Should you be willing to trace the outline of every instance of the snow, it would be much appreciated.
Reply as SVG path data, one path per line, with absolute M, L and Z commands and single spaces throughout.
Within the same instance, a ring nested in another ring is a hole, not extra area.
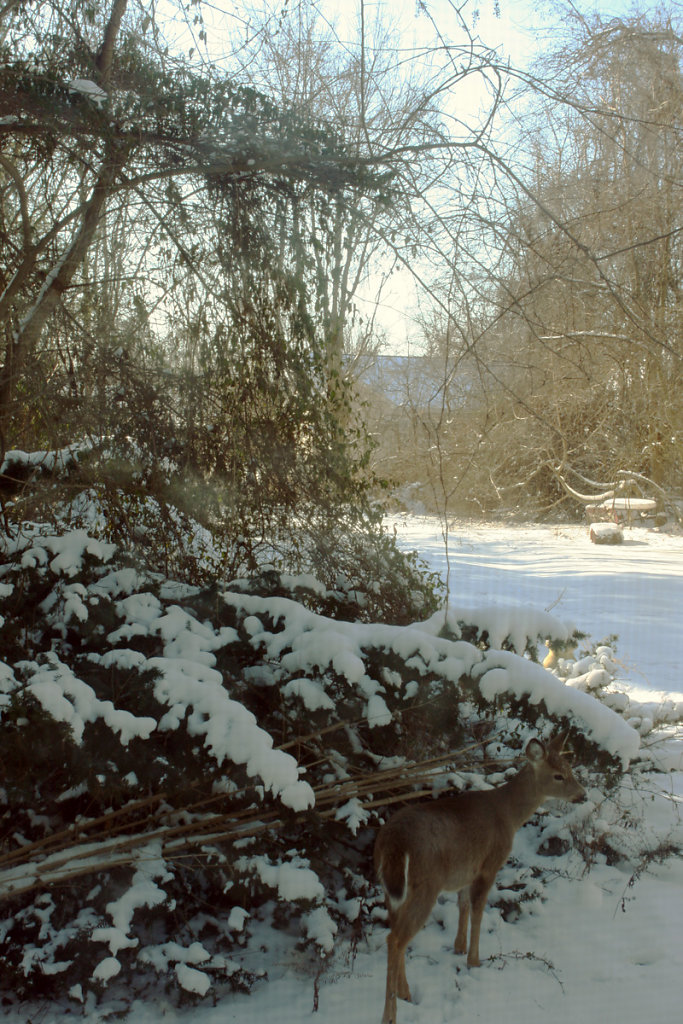
M 351 832 L 355 835 L 359 827 L 364 824 L 368 819 L 368 813 L 358 799 L 354 797 L 345 804 L 337 809 L 335 815 L 335 819 L 339 821 L 345 821 Z
M 286 900 L 312 900 L 321 899 L 324 895 L 324 889 L 318 877 L 308 864 L 298 858 L 290 862 L 282 862 L 278 864 L 271 864 L 263 855 L 252 858 L 243 858 L 236 862 L 235 866 L 239 871 L 244 870 L 256 872 L 263 882 L 277 890 L 280 897 Z
M 392 714 L 388 708 L 383 698 L 378 694 L 374 694 L 369 699 L 367 709 L 367 720 L 369 725 L 373 728 L 388 725 L 392 720 Z
M 255 716 L 240 703 L 231 699 L 223 688 L 221 672 L 202 664 L 200 660 L 180 657 L 187 637 L 177 632 L 166 651 L 167 656 L 148 659 L 147 666 L 159 672 L 154 688 L 155 697 L 171 709 L 158 725 L 162 730 L 175 728 L 179 720 L 189 715 L 188 727 L 191 734 L 204 737 L 205 744 L 219 764 L 228 761 L 245 765 L 249 776 L 260 776 L 269 790 L 278 795 L 283 802 L 294 810 L 303 810 L 314 805 L 313 791 L 307 782 L 299 780 L 297 763 L 291 755 L 274 749 L 272 737 L 258 726 Z M 194 649 L 194 639 L 190 633 L 190 647 Z
M 206 995 L 210 987 L 210 979 L 206 974 L 188 966 L 186 963 L 178 963 L 175 968 L 176 975 L 181 986 L 184 990 L 202 997 Z
M 645 864 L 629 828 L 627 811 L 643 815 L 651 849 L 662 843 L 683 845 L 683 736 L 675 723 L 683 708 L 681 608 L 683 604 L 683 536 L 626 527 L 622 546 L 606 548 L 592 545 L 584 526 L 507 527 L 481 524 L 455 528 L 451 537 L 451 604 L 446 622 L 455 640 L 439 635 L 446 621 L 443 613 L 409 628 L 332 622 L 289 600 L 225 592 L 222 599 L 243 611 L 248 640 L 293 675 L 281 694 L 314 712 L 333 703 L 324 684 L 305 677 L 311 664 L 342 678 L 364 698 L 368 723 L 381 724 L 390 713 L 382 693 L 402 684 L 387 672 L 383 689 L 365 674 L 363 651 L 376 645 L 407 658 L 416 678 L 431 670 L 454 683 L 467 674 L 489 699 L 510 692 L 559 713 L 624 762 L 645 757 L 667 775 L 648 775 L 648 787 L 622 787 L 622 804 L 594 787 L 585 802 L 544 818 L 544 838 L 569 838 L 569 851 L 558 857 L 556 877 L 506 921 L 495 906 L 486 907 L 482 931 L 482 968 L 469 971 L 452 950 L 457 921 L 457 899 L 443 896 L 407 954 L 407 971 L 415 1003 L 398 1002 L 399 1024 L 444 1024 L 453 1020 L 503 1020 L 511 1024 L 572 1024 L 576 1021 L 670 1022 L 680 1018 L 682 860 L 673 857 Z M 123 1018 L 131 1024 L 244 1024 L 268 1019 L 297 1024 L 310 1020 L 315 1005 L 324 1024 L 345 1024 L 349 1017 L 380 1021 L 384 996 L 386 927 L 378 910 L 375 927 L 351 945 L 341 941 L 322 901 L 323 887 L 311 864 L 292 854 L 276 863 L 246 852 L 241 863 L 283 898 L 310 902 L 302 919 L 304 930 L 326 956 L 329 967 L 312 975 L 298 969 L 293 953 L 271 949 L 253 968 L 269 975 L 247 995 L 218 991 L 218 1004 L 174 1007 L 157 1000 L 136 1001 Z M 139 669 L 143 656 L 124 645 L 133 634 L 162 637 L 163 656 L 149 660 L 158 671 L 155 694 L 169 709 L 159 728 L 171 728 L 184 717 L 218 758 L 241 763 L 294 810 L 311 805 L 313 796 L 293 757 L 276 749 L 251 714 L 222 688 L 213 653 L 237 634 L 208 628 L 176 606 L 162 606 L 132 569 L 101 575 L 97 585 L 115 598 L 127 624 L 108 637 L 114 649 L 92 659 Z M 92 690 L 55 659 L 33 670 L 28 684 L 50 713 L 80 735 L 87 722 L 99 716 L 125 741 L 143 734 L 149 723 L 98 702 Z M 122 969 L 117 955 L 131 944 L 129 929 L 133 916 L 163 899 L 164 864 L 152 843 L 141 851 L 131 885 L 106 907 L 111 924 L 93 933 L 106 953 L 94 971 L 104 985 Z M 86 616 L 94 588 L 85 593 L 67 583 L 86 554 L 106 561 L 110 552 L 80 535 L 66 540 L 28 535 L 17 548 L 30 565 L 44 564 L 65 583 L 51 615 Z M 165 943 L 142 953 L 161 972 L 171 969 L 189 996 L 204 997 L 212 987 L 209 955 L 202 946 Z M 561 660 L 562 676 L 499 648 L 510 638 L 519 651 L 539 637 L 567 640 L 575 627 L 590 632 L 595 655 Z M 416 549 L 439 571 L 446 567 L 438 522 L 403 515 L 394 520 L 400 542 Z M 522 876 L 533 886 L 534 868 L 548 865 L 523 829 L 499 878 L 499 889 L 514 894 Z M 589 821 L 614 834 L 631 860 L 613 864 L 597 848 L 589 872 L 570 841 Z M 368 813 L 355 797 L 334 811 L 354 834 Z M 457 638 L 463 625 L 472 622 L 489 633 L 492 649 L 484 652 Z M 0 662 L 0 700 L 18 684 L 11 668 Z M 250 910 L 234 906 L 226 926 L 241 932 Z M 34 1015 L 49 1024 L 65 1020 L 58 1007 L 42 1006 Z M 7 1010 L 8 1024 L 20 1024 L 30 1013 Z M 104 1020 L 105 1010 L 89 1005 L 88 1021 Z M 261 628 L 265 611 L 278 631 Z M 607 700 L 597 702 L 591 692 L 604 687 Z M 83 1001 L 82 987 L 74 985 L 73 998 Z M 609 696 L 625 715 L 610 711 Z
M 491 701 L 501 694 L 512 692 L 517 697 L 527 696 L 531 704 L 543 703 L 552 715 L 563 715 L 575 719 L 585 734 L 589 736 L 610 753 L 622 758 L 625 767 L 635 756 L 640 746 L 640 738 L 637 732 L 622 719 L 613 715 L 610 709 L 586 694 L 569 687 L 537 664 L 522 662 L 516 656 L 506 651 L 490 652 L 483 665 L 475 671 L 475 675 L 482 671 L 479 687 L 483 695 Z M 489 661 L 497 663 L 495 667 L 488 668 Z
M 71 729 L 77 742 L 81 742 L 86 722 L 92 722 L 101 717 L 118 736 L 122 745 L 127 746 L 133 737 L 139 736 L 146 739 L 157 726 L 155 719 L 148 717 L 137 717 L 125 710 L 115 708 L 112 702 L 99 700 L 90 686 L 75 676 L 67 665 L 62 664 L 56 654 L 49 654 L 48 664 L 41 666 L 33 665 L 28 668 L 32 672 L 27 689 L 55 720 L 67 723 Z
M 527 638 L 542 636 L 558 640 L 568 640 L 577 623 L 559 620 L 556 616 L 536 607 L 522 606 L 518 604 L 506 604 L 496 601 L 497 603 L 471 607 L 460 604 L 450 604 L 446 621 L 451 629 L 457 630 L 459 622 L 476 623 L 481 633 L 487 631 L 491 647 L 501 648 L 508 638 L 516 650 L 521 651 L 525 649 Z M 432 618 L 432 623 L 435 628 L 442 628 L 444 620 L 443 612 L 439 612 Z
M 309 938 L 313 939 L 324 953 L 329 954 L 333 952 L 337 927 L 330 917 L 325 907 L 318 907 L 303 916 L 303 925 L 305 933 Z
M 70 93 L 74 93 L 82 96 L 90 100 L 100 109 L 108 98 L 108 94 L 92 80 L 78 78 L 71 80 L 68 84 L 68 89 Z
M 323 687 L 317 682 L 303 677 L 290 680 L 282 689 L 283 697 L 288 698 L 297 697 L 301 699 L 306 707 L 311 711 L 334 708 L 334 702 L 324 691 Z
M 244 924 L 249 915 L 247 911 L 239 907 L 232 907 L 228 919 L 227 925 L 230 930 L 239 932 L 244 928 Z
M 0 474 L 11 473 L 13 467 L 32 467 L 48 472 L 65 469 L 71 464 L 77 461 L 78 452 L 91 447 L 86 443 L 72 445 L 56 450 L 41 450 L 29 452 L 16 449 L 8 450 L 0 464 Z
M 544 669 L 509 652 L 493 650 L 483 652 L 468 643 L 437 636 L 444 624 L 443 612 L 409 628 L 383 625 L 335 622 L 309 611 L 296 602 L 283 597 L 269 598 L 225 592 L 223 598 L 228 603 L 249 613 L 248 617 L 268 615 L 279 624 L 278 632 L 259 631 L 253 639 L 265 647 L 268 657 L 288 672 L 303 672 L 312 666 L 342 676 L 366 698 L 366 717 L 370 727 L 382 727 L 393 719 L 376 681 L 366 675 L 362 651 L 382 646 L 398 653 L 418 675 L 431 671 L 457 684 L 463 676 L 472 675 L 484 696 L 490 699 L 504 692 L 527 697 L 533 704 L 544 704 L 548 710 L 574 720 L 593 740 L 627 764 L 639 748 L 639 734 L 601 704 L 568 687 Z M 572 628 L 547 612 L 519 607 L 501 606 L 480 614 L 491 636 L 499 643 L 511 636 L 519 650 L 524 650 L 528 640 L 543 634 L 566 639 Z M 303 700 L 323 706 L 324 693 L 318 684 L 307 685 L 298 679 L 286 684 L 285 696 L 297 693 Z M 450 629 L 458 631 L 458 620 L 474 621 L 471 612 L 456 608 L 447 616 Z
M 102 982 L 108 981 L 119 973 L 121 969 L 121 964 L 114 956 L 103 959 L 97 966 L 93 972 L 92 976 L 94 980 Z
M 111 558 L 116 549 L 116 545 L 91 537 L 85 529 L 76 529 L 62 535 L 51 535 L 26 533 L 20 534 L 12 541 L 8 540 L 4 542 L 6 551 L 23 551 L 21 563 L 26 568 L 49 564 L 51 571 L 57 576 L 73 577 L 81 570 L 84 558 L 88 556 L 105 561 Z M 30 544 L 35 535 L 36 544 Z
M 173 604 L 165 610 L 158 598 L 149 592 L 128 595 L 116 602 L 116 610 L 126 623 L 108 635 L 108 640 L 115 644 L 129 641 L 132 636 L 160 636 L 164 642 L 163 656 L 146 659 L 146 667 L 158 673 L 154 689 L 155 697 L 170 709 L 157 725 L 160 730 L 173 730 L 187 715 L 190 734 L 201 737 L 219 764 L 231 760 L 238 764 L 245 764 L 249 775 L 261 777 L 267 789 L 278 795 L 284 804 L 296 811 L 304 810 L 313 805 L 314 799 L 310 784 L 299 778 L 297 762 L 290 754 L 274 750 L 272 737 L 259 727 L 253 714 L 229 697 L 223 685 L 223 677 L 215 668 L 215 650 L 239 638 L 234 628 L 225 627 L 217 631 L 199 622 L 179 606 Z M 129 650 L 120 648 L 103 656 L 104 666 L 111 659 L 122 659 L 123 663 L 142 664 Z M 110 593 L 117 593 L 124 582 L 120 573 L 104 576 L 104 585 Z M 127 736 L 136 728 L 140 736 L 147 720 L 118 721 L 123 736 L 124 725 L 128 726 Z M 60 706 L 61 720 L 70 721 L 68 708 Z M 136 577 L 129 577 L 127 583 L 137 583 Z M 300 607 L 294 602 L 288 602 L 293 608 Z M 256 641 L 265 634 L 256 633 Z
M 575 524 L 551 526 L 498 526 L 483 523 L 465 527 L 455 526 L 449 538 L 451 569 L 451 603 L 458 607 L 501 609 L 504 605 L 550 612 L 564 622 L 589 630 L 595 642 L 618 634 L 618 657 L 627 679 L 640 682 L 648 688 L 682 692 L 680 667 L 683 663 L 683 631 L 680 627 L 681 577 L 683 570 L 683 535 L 657 532 L 640 527 L 625 528 L 623 545 L 606 548 L 591 544 L 586 526 Z M 433 567 L 445 573 L 447 567 L 439 523 L 431 517 L 396 516 L 388 522 L 406 547 L 419 549 Z

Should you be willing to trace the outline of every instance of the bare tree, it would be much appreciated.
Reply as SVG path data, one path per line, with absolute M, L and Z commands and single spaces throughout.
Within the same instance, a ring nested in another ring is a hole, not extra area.
M 511 153 L 485 146 L 496 175 L 484 172 L 488 197 L 477 196 L 460 223 L 452 277 L 440 290 L 440 315 L 432 318 L 425 333 L 428 351 L 440 352 L 442 386 L 453 390 L 447 417 L 413 409 L 412 418 L 422 422 L 421 463 L 425 466 L 425 452 L 442 453 L 448 459 L 447 492 L 464 507 L 550 510 L 567 499 L 552 471 L 564 454 L 586 478 L 613 479 L 621 469 L 639 472 L 658 484 L 675 485 L 681 474 L 681 305 L 680 301 L 681 221 L 681 38 L 666 15 L 649 20 L 637 16 L 603 24 L 599 18 L 571 21 L 571 37 L 531 75 L 523 74 L 524 89 L 512 99 L 511 113 L 525 113 Z

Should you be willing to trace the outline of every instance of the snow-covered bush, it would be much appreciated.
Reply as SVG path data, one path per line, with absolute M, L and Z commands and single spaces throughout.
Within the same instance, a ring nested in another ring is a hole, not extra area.
M 26 521 L 49 523 L 56 534 L 78 527 L 94 538 L 115 544 L 120 552 L 150 570 L 193 585 L 210 585 L 216 578 L 259 578 L 259 587 L 270 588 L 269 575 L 277 582 L 279 575 L 311 575 L 326 585 L 307 595 L 317 609 L 338 616 L 407 623 L 436 609 L 444 585 L 415 552 L 404 552 L 383 526 L 381 508 L 360 498 L 357 506 L 347 502 L 274 509 L 246 510 L 227 504 L 223 484 L 183 472 L 172 459 L 147 450 L 130 437 L 108 438 L 71 445 L 59 451 L 10 452 L 0 466 L 0 498 L 4 489 L 11 497 L 2 507 L 7 525 L 20 531 Z
M 203 589 L 140 569 L 114 545 L 80 528 L 64 532 L 29 525 L 2 540 L 0 703 L 3 768 L 0 871 L 0 944 L 4 983 L 20 996 L 132 991 L 156 979 L 194 998 L 223 985 L 248 988 L 259 973 L 250 949 L 267 941 L 267 927 L 284 929 L 315 957 L 328 957 L 341 933 L 365 927 L 382 912 L 369 858 L 375 826 L 388 807 L 409 790 L 435 791 L 444 786 L 480 786 L 496 780 L 535 727 L 543 732 L 560 722 L 570 727 L 583 763 L 619 771 L 638 751 L 639 735 L 620 715 L 517 653 L 548 632 L 559 636 L 567 629 L 553 617 L 517 611 L 442 613 L 409 625 L 368 622 L 362 597 L 343 587 L 331 591 L 313 578 L 266 573 Z M 460 639 L 475 619 L 486 643 Z
M 683 722 L 683 700 L 674 700 L 671 696 L 653 691 L 639 690 L 620 677 L 621 665 L 617 656 L 617 636 L 611 636 L 600 642 L 589 645 L 574 658 L 558 658 L 552 670 L 567 686 L 583 693 L 588 693 L 622 717 L 645 741 L 638 753 L 638 761 L 645 765 L 664 767 L 661 763 L 661 740 L 669 736 L 672 729 Z
M 635 758 L 642 772 L 657 766 L 651 750 L 639 751 L 640 738 L 682 709 L 639 709 L 618 684 L 614 652 L 604 644 L 576 659 L 557 659 L 552 673 L 537 663 L 538 643 L 549 636 L 556 650 L 571 650 L 579 635 L 550 614 L 517 608 L 437 610 L 434 583 L 381 532 L 348 531 L 336 545 L 319 536 L 307 556 L 323 578 L 265 564 L 229 579 L 220 543 L 186 514 L 114 483 L 73 493 L 67 504 L 56 464 L 44 493 L 58 497 L 51 522 L 14 521 L 22 504 L 12 506 L 0 544 L 0 950 L 3 985 L 17 997 L 66 995 L 86 1006 L 106 991 L 108 999 L 162 983 L 179 998 L 196 999 L 225 987 L 249 989 L 260 973 L 258 949 L 282 941 L 299 945 L 302 961 L 327 962 L 343 935 L 355 941 L 385 915 L 370 861 L 376 827 L 393 806 L 411 795 L 497 784 L 531 735 L 567 727 L 592 800 L 562 816 L 542 813 L 529 828 L 525 861 L 508 863 L 493 898 L 508 917 L 541 896 L 546 870 L 560 871 L 573 847 L 588 866 L 599 857 L 630 857 L 637 865 L 656 844 L 636 840 L 637 788 L 622 773 Z

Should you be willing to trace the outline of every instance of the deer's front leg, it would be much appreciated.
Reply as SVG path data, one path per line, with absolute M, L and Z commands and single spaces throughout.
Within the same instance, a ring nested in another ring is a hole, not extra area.
M 470 909 L 469 890 L 466 888 L 459 891 L 458 895 L 459 915 L 458 927 L 454 947 L 455 954 L 463 954 L 467 953 L 467 935 Z
M 467 963 L 468 967 L 480 967 L 479 948 L 480 928 L 487 897 L 495 876 L 489 877 L 480 876 L 471 884 L 469 897 L 471 906 L 471 932 Z

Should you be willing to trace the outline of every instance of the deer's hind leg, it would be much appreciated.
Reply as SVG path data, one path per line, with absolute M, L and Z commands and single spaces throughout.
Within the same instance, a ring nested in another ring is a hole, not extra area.
M 393 908 L 391 916 L 391 930 L 387 939 L 388 957 L 386 996 L 385 1008 L 382 1024 L 396 1024 L 396 998 L 412 1001 L 405 968 L 405 952 L 410 941 L 425 924 L 434 905 L 437 895 L 431 887 L 419 886 L 413 889 L 409 888 L 405 899 L 399 906 Z

